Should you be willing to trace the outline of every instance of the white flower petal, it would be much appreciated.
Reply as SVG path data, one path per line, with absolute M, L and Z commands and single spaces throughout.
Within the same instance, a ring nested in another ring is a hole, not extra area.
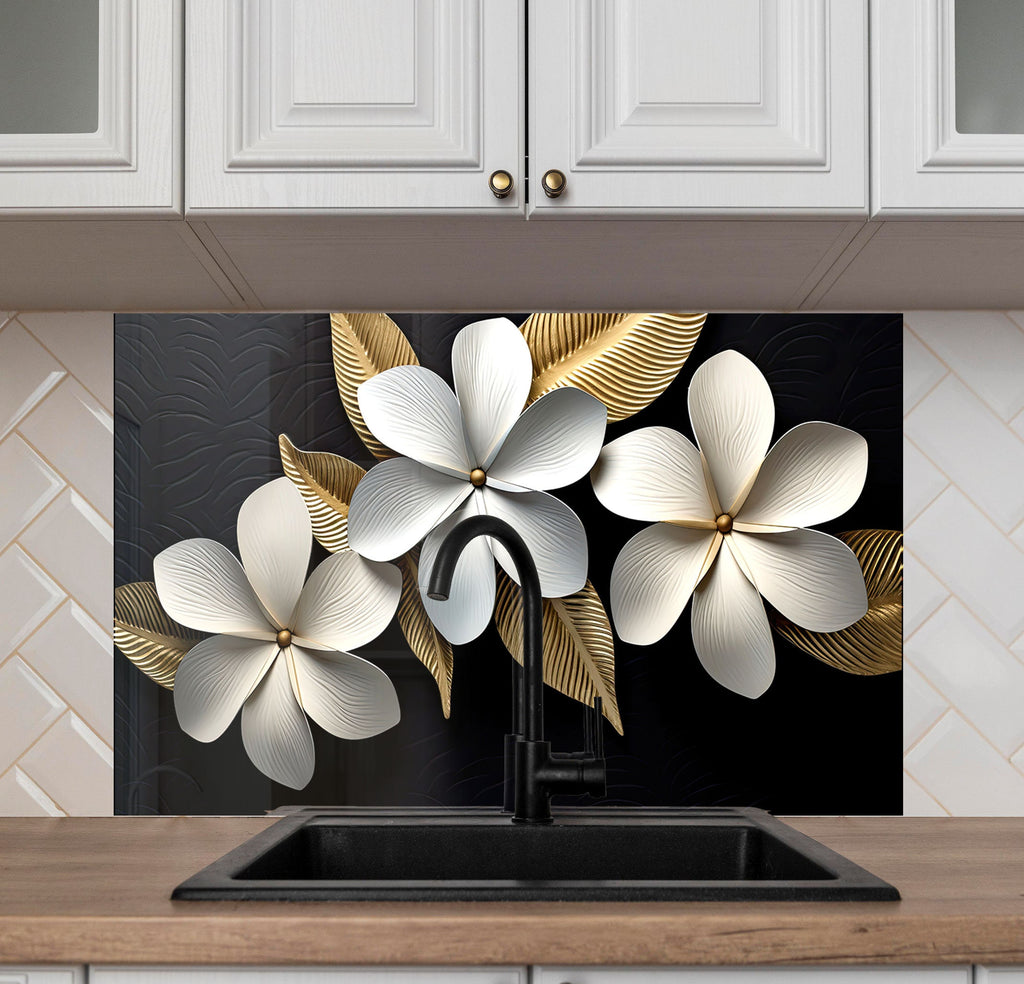
M 454 644 L 465 644 L 478 637 L 489 625 L 495 604 L 495 561 L 487 537 L 476 537 L 466 546 L 457 563 L 448 601 L 439 601 L 428 597 L 427 590 L 437 551 L 448 534 L 459 522 L 478 514 L 478 507 L 482 502 L 482 495 L 474 495 L 464 506 L 428 535 L 421 550 L 419 564 L 419 586 L 422 600 L 428 615 L 435 626 L 448 641 Z
M 400 715 L 397 693 L 388 675 L 373 664 L 350 653 L 336 652 L 310 652 L 292 644 L 289 650 L 294 678 L 293 682 L 301 705 L 308 715 L 322 728 L 337 737 L 349 739 L 367 738 L 385 731 L 398 723 Z
M 361 384 L 357 392 L 360 410 L 368 427 L 376 438 L 395 451 L 451 475 L 467 475 L 473 467 L 466 446 L 459 403 L 451 389 L 437 374 L 422 366 L 404 365 L 386 370 Z
M 863 437 L 851 430 L 830 423 L 813 421 L 798 425 L 782 436 L 766 457 L 750 492 L 736 518 L 744 523 L 781 527 L 806 527 L 831 520 L 846 512 L 856 501 L 864 486 L 868 464 L 868 446 Z
M 259 770 L 273 780 L 294 789 L 304 788 L 312 778 L 315 761 L 314 745 L 308 722 L 294 695 L 285 656 L 278 656 L 269 670 L 242 708 L 241 729 L 243 744 L 250 759 Z
M 309 515 L 300 493 L 290 479 L 282 477 L 259 487 L 245 499 L 239 511 L 236 526 L 239 551 L 246 575 L 262 605 L 280 628 L 288 627 L 305 580 L 312 544 L 312 530 Z
M 180 727 L 195 740 L 210 742 L 221 736 L 280 651 L 275 643 L 242 639 L 231 636 L 216 635 L 197 643 L 182 659 L 175 676 L 173 695 L 176 714 Z
M 735 543 L 753 577 L 757 589 L 786 618 L 811 631 L 834 632 L 851 625 L 866 614 L 868 603 L 863 573 L 854 554 L 843 542 L 820 531 L 799 529 L 767 535 L 732 532 Z
M 508 522 L 523 539 L 536 564 L 543 596 L 550 598 L 564 597 L 581 589 L 585 585 L 588 560 L 588 549 L 585 531 L 579 519 L 571 509 L 557 498 L 544 492 L 507 493 L 484 487 L 483 492 L 484 511 L 490 515 Z M 504 547 L 492 540 L 492 552 L 506 572 L 519 584 L 519 579 L 515 566 Z
M 218 542 L 207 539 L 189 539 L 175 544 L 159 553 L 153 560 L 154 580 L 161 605 L 173 619 L 189 627 L 202 631 L 271 640 L 275 635 L 240 563 L 228 549 Z
M 302 591 L 295 613 L 292 630 L 296 644 L 324 650 L 347 651 L 369 643 L 385 629 L 395 614 L 400 598 L 402 577 L 398 568 L 392 564 L 369 561 L 348 549 L 331 555 L 314 570 Z
M 452 351 L 453 377 L 474 467 L 489 468 L 506 435 L 522 411 L 530 390 L 532 378 L 532 361 L 528 346 L 519 329 L 507 318 L 496 318 L 473 323 L 463 328 L 456 337 Z
M 719 504 L 724 511 L 735 515 L 744 498 L 768 449 L 774 425 L 774 406 L 771 391 L 765 378 L 753 363 L 736 351 L 726 350 L 709 359 L 696 370 L 688 390 L 688 406 L 691 423 L 701 451 L 707 463 Z
M 753 699 L 762 695 L 772 682 L 775 670 L 775 656 L 769 624 L 760 596 L 741 571 L 731 551 L 727 537 L 708 575 L 695 591 L 691 611 L 691 624 L 694 644 L 699 660 L 709 674 L 721 685 L 734 692 Z
M 659 522 L 642 530 L 626 543 L 616 559 L 611 576 L 610 603 L 616 630 L 625 642 L 640 645 L 651 645 L 664 637 L 677 621 L 701 577 L 707 568 L 721 537 L 716 531 L 686 529 Z
M 488 478 L 536 490 L 561 488 L 580 479 L 590 470 L 600 452 L 606 426 L 607 410 L 602 401 L 572 386 L 550 391 L 528 407 L 514 424 L 488 470 Z
M 603 448 L 592 474 L 592 484 L 597 498 L 610 511 L 630 519 L 646 520 L 705 522 L 713 525 L 716 515 L 708 495 L 700 453 L 686 437 L 669 427 L 653 426 L 636 430 L 611 442 Z
M 459 506 L 474 491 L 470 481 L 446 476 L 412 459 L 399 457 L 379 462 L 360 480 L 352 497 L 348 517 L 349 542 L 353 550 L 372 560 L 388 561 L 406 552 L 422 540 L 425 535 Z

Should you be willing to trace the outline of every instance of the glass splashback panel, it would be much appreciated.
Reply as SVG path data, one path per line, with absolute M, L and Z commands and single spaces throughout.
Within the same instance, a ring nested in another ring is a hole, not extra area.
M 99 0 L 0 0 L 0 134 L 63 133 L 92 133 L 98 128 Z
M 1024 133 L 1024 4 L 1018 0 L 955 0 L 955 61 L 956 127 L 960 133 Z

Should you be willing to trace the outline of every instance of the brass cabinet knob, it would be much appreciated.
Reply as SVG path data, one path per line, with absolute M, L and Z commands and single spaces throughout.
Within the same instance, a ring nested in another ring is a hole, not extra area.
M 550 198 L 556 198 L 561 196 L 565 189 L 566 185 L 566 175 L 561 171 L 556 169 L 552 169 L 545 172 L 542 178 L 542 184 L 545 195 Z
M 496 198 L 503 199 L 507 197 L 512 193 L 514 186 L 514 180 L 511 174 L 505 170 L 499 169 L 491 173 L 488 182 L 488 186 Z

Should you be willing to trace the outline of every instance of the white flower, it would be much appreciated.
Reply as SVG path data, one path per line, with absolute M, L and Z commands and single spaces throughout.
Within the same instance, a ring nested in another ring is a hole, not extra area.
M 618 633 L 627 642 L 648 646 L 662 638 L 677 621 L 692 593 L 691 625 L 696 653 L 708 673 L 726 688 L 755 699 L 766 690 L 774 677 L 775 653 L 761 595 L 791 621 L 813 631 L 834 632 L 860 619 L 868 609 L 861 567 L 848 547 L 836 538 L 803 527 L 833 519 L 848 510 L 859 497 L 867 474 L 867 443 L 851 430 L 823 422 L 802 423 L 784 434 L 765 457 L 774 427 L 774 405 L 768 383 L 753 363 L 735 351 L 723 351 L 696 370 L 688 392 L 689 416 L 700 450 L 676 430 L 651 426 L 626 435 L 606 445 L 591 476 L 596 495 L 608 509 L 627 518 L 659 521 L 634 536 L 619 553 L 611 578 L 611 608 Z
M 220 737 L 241 708 L 242 741 L 251 760 L 266 776 L 295 789 L 308 784 L 314 768 L 314 746 L 306 714 L 332 735 L 351 739 L 369 737 L 396 725 L 400 712 L 394 686 L 382 669 L 346 651 L 370 642 L 387 626 L 397 609 L 401 585 L 401 573 L 392 565 L 369 562 L 349 550 L 332 554 L 305 580 L 312 542 L 311 524 L 303 499 L 290 480 L 282 477 L 258 488 L 243 502 L 236 524 L 241 563 L 220 543 L 207 539 L 187 539 L 159 553 L 153 563 L 158 598 L 170 617 L 196 630 L 217 633 L 188 650 L 177 671 L 173 691 L 177 718 L 184 732 L 205 743 Z
M 455 393 L 437 374 L 421 366 L 398 366 L 363 382 L 358 391 L 360 412 L 374 436 L 401 456 L 377 463 L 357 485 L 348 515 L 350 546 L 375 561 L 398 557 L 425 539 L 420 560 L 420 586 L 426 608 L 434 624 L 453 643 L 469 642 L 487 628 L 495 600 L 494 557 L 516 581 L 519 576 L 502 546 L 485 538 L 474 539 L 461 555 L 448 603 L 427 598 L 425 587 L 438 546 L 453 526 L 470 515 L 487 514 L 505 520 L 517 530 L 532 553 L 545 597 L 562 597 L 581 589 L 586 579 L 587 545 L 582 523 L 569 507 L 544 491 L 565 486 L 585 476 L 595 462 L 603 440 L 607 411 L 600 401 L 576 388 L 555 389 L 524 409 L 533 378 L 531 353 L 519 329 L 509 319 L 492 319 L 465 326 L 454 341 L 452 359 Z

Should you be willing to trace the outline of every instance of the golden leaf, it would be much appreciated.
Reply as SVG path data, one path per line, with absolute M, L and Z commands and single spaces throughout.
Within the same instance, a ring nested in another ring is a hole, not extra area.
M 363 468 L 343 457 L 325 452 L 308 452 L 297 449 L 283 433 L 279 438 L 280 453 L 284 472 L 296 485 L 304 500 L 311 519 L 314 536 L 331 553 L 348 548 L 348 512 L 352 494 L 365 472 Z
M 439 690 L 444 718 L 449 718 L 451 709 L 451 691 L 453 671 L 453 653 L 451 645 L 439 632 L 432 623 L 423 605 L 418 585 L 418 570 L 419 548 L 415 548 L 397 561 L 402 574 L 402 588 L 398 612 L 398 622 L 412 651 L 434 677 Z
M 899 531 L 867 529 L 844 533 L 839 536 L 856 555 L 864 574 L 869 604 L 868 614 L 847 628 L 833 633 L 816 633 L 795 625 L 774 611 L 773 624 L 780 634 L 799 648 L 825 663 L 845 672 L 858 675 L 878 675 L 898 671 L 902 668 L 902 630 L 903 534 Z
M 336 382 L 343 405 L 349 420 L 368 449 L 379 459 L 393 457 L 394 453 L 374 438 L 362 417 L 358 404 L 357 391 L 359 385 L 381 372 L 399 365 L 419 365 L 418 360 L 410 344 L 393 320 L 386 313 L 332 313 L 331 318 L 332 348 Z
M 136 582 L 120 585 L 114 589 L 114 642 L 126 657 L 155 682 L 168 689 L 172 689 L 175 673 L 184 655 L 206 635 L 179 624 L 166 613 L 159 602 L 155 586 L 153 582 Z
M 544 682 L 560 692 L 591 707 L 596 696 L 602 697 L 604 714 L 619 734 L 623 732 L 615 691 L 614 642 L 608 616 L 594 587 L 589 580 L 581 591 L 561 599 L 545 599 L 543 605 Z M 499 569 L 495 622 L 504 645 L 517 661 L 522 663 L 522 606 L 519 586 Z
M 553 389 L 571 384 L 600 399 L 608 409 L 608 422 L 620 421 L 645 408 L 664 391 L 676 377 L 692 350 L 706 318 L 706 313 L 534 313 L 520 327 L 532 353 L 534 378 L 528 401 L 532 402 Z

